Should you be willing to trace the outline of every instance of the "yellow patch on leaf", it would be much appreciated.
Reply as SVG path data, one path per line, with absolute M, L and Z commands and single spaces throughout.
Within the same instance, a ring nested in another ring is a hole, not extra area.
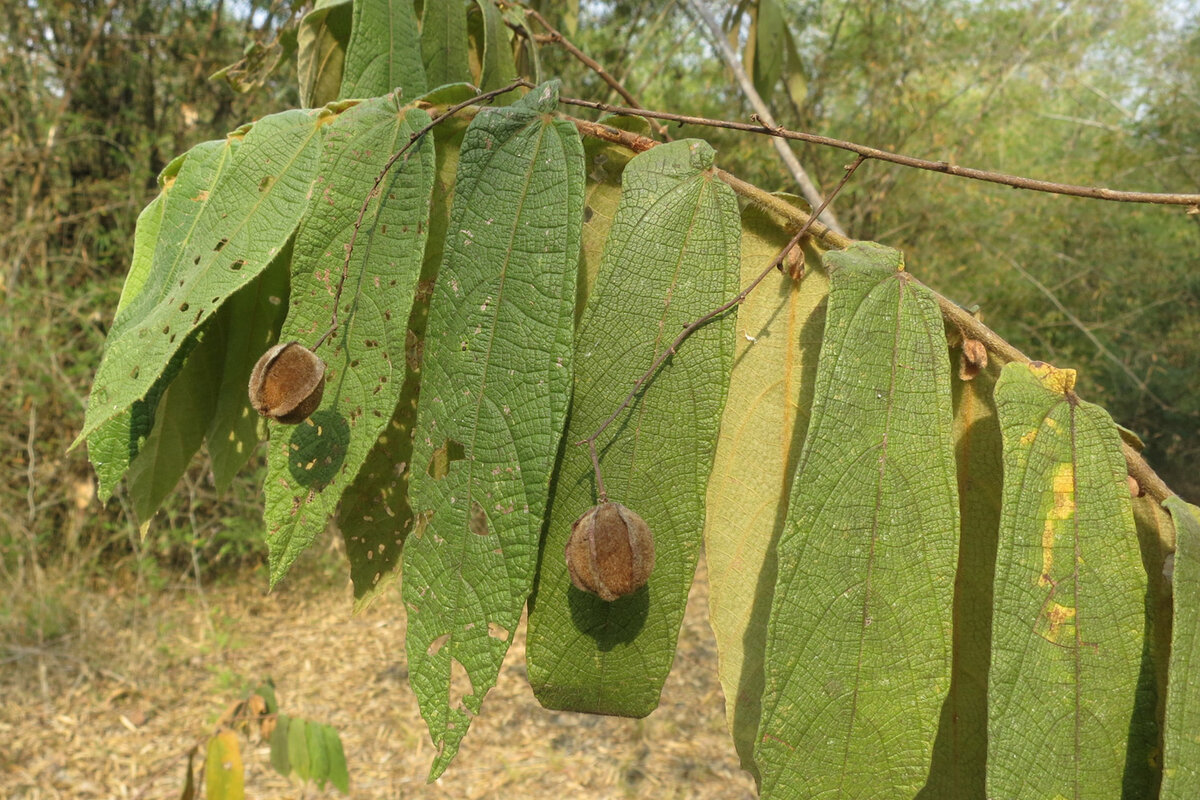
M 1077 375 L 1075 370 L 1069 369 L 1059 369 L 1045 362 L 1035 361 L 1027 365 L 1030 371 L 1045 388 L 1057 393 L 1065 394 L 1074 388 Z
M 1039 585 L 1046 586 L 1052 584 L 1051 572 L 1053 565 L 1053 552 L 1056 534 L 1061 522 L 1070 519 L 1075 512 L 1074 468 L 1072 462 L 1058 464 L 1051 482 L 1052 496 L 1052 504 L 1045 516 L 1042 536 L 1043 568 L 1038 580 Z

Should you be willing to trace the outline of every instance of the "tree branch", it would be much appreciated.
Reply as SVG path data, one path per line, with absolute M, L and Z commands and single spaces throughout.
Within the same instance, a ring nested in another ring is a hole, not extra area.
M 709 9 L 699 0 L 685 0 L 691 11 L 707 28 L 716 47 L 726 64 L 732 71 L 742 91 L 754 109 L 757 116 L 770 130 L 777 127 L 771 112 L 755 88 L 723 34 L 719 25 Z M 825 207 L 821 192 L 809 176 L 789 146 L 779 138 L 774 138 L 773 143 L 777 152 L 799 187 L 802 194 L 812 207 Z M 839 234 L 846 234 L 832 210 L 827 208 L 820 216 L 820 221 Z
M 717 173 L 737 194 L 767 211 L 787 230 L 798 230 L 810 225 L 808 232 L 828 248 L 844 249 L 854 241 L 812 220 L 810 215 L 775 196 L 718 168 Z M 930 289 L 939 305 L 944 319 L 959 330 L 966 337 L 980 341 L 991 354 L 1002 362 L 1031 363 L 1031 359 L 953 301 Z M 1129 475 L 1136 479 L 1142 488 L 1159 502 L 1174 493 L 1155 472 L 1136 449 L 1123 441 L 1122 448 Z M 643 152 L 659 144 L 650 138 L 594 122 L 567 117 L 583 134 L 626 146 L 635 152 Z M 755 132 L 769 132 L 758 128 Z
M 1200 215 L 1200 194 L 1139 192 L 1059 183 L 975 168 L 958 166 L 944 161 L 933 161 L 895 153 L 840 139 L 767 125 L 736 122 L 643 109 L 634 109 L 568 97 L 560 97 L 561 103 L 589 108 L 612 114 L 651 117 L 680 123 L 727 129 L 807 142 L 844 150 L 868 158 L 897 164 L 902 166 L 1004 185 L 1020 189 L 1109 201 L 1188 206 L 1190 214 Z

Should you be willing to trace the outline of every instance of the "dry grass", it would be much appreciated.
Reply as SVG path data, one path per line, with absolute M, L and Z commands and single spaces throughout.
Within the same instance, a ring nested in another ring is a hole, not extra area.
M 331 723 L 341 731 L 349 763 L 353 798 L 492 798 L 507 793 L 523 798 L 753 798 L 753 781 L 741 771 L 726 731 L 713 638 L 707 624 L 707 585 L 702 567 L 687 608 L 675 662 L 658 710 L 642 721 L 548 711 L 538 706 L 525 679 L 523 622 L 498 679 L 451 769 L 435 784 L 424 783 L 433 751 L 409 686 L 403 648 L 405 623 L 397 593 L 384 598 L 359 616 L 351 616 L 349 587 L 312 568 L 269 596 L 261 574 L 203 593 L 185 588 L 141 600 L 127 591 L 92 592 L 71 600 L 79 615 L 74 633 L 42 648 L 12 646 L 0 662 L 0 798 L 176 798 L 181 790 L 188 748 L 207 732 L 225 706 L 265 675 L 275 678 L 282 712 Z M 265 746 L 243 740 L 248 798 L 308 798 L 339 795 L 289 781 L 271 771 Z

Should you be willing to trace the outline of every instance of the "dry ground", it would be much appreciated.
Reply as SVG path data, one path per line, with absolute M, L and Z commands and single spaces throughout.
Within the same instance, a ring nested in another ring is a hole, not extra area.
M 707 624 L 707 587 L 702 566 L 689 602 L 673 670 L 664 690 L 661 707 L 644 721 L 546 711 L 537 704 L 525 679 L 523 622 L 498 679 L 449 771 L 435 784 L 424 783 L 433 750 L 409 685 L 403 647 L 405 622 L 396 591 L 352 617 L 349 588 L 329 570 L 309 569 L 268 596 L 261 572 L 203 592 L 184 586 L 160 592 L 95 591 L 77 599 L 78 617 L 71 634 L 41 648 L 0 644 L 0 798 L 178 798 L 188 749 L 207 732 L 223 709 L 263 676 L 275 679 L 282 712 L 331 723 L 341 731 L 349 763 L 352 798 L 537 798 L 753 798 L 753 781 L 740 769 L 726 730 L 713 638 Z M 243 739 L 248 798 L 308 798 L 341 796 L 284 779 L 270 769 L 266 746 Z

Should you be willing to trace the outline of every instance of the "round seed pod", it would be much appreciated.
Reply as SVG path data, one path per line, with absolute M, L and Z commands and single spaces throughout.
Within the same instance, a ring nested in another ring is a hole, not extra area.
M 249 396 L 251 403 L 260 415 L 284 424 L 297 424 L 308 418 L 320 406 L 325 382 L 325 363 L 307 348 L 295 341 L 275 345 L 262 355 L 254 367 L 249 382 Z
M 578 588 L 610 602 L 635 592 L 645 584 L 654 567 L 655 551 L 653 536 L 645 521 L 637 514 L 617 502 L 606 502 L 587 511 L 574 522 L 565 550 L 566 561 L 572 583 Z

